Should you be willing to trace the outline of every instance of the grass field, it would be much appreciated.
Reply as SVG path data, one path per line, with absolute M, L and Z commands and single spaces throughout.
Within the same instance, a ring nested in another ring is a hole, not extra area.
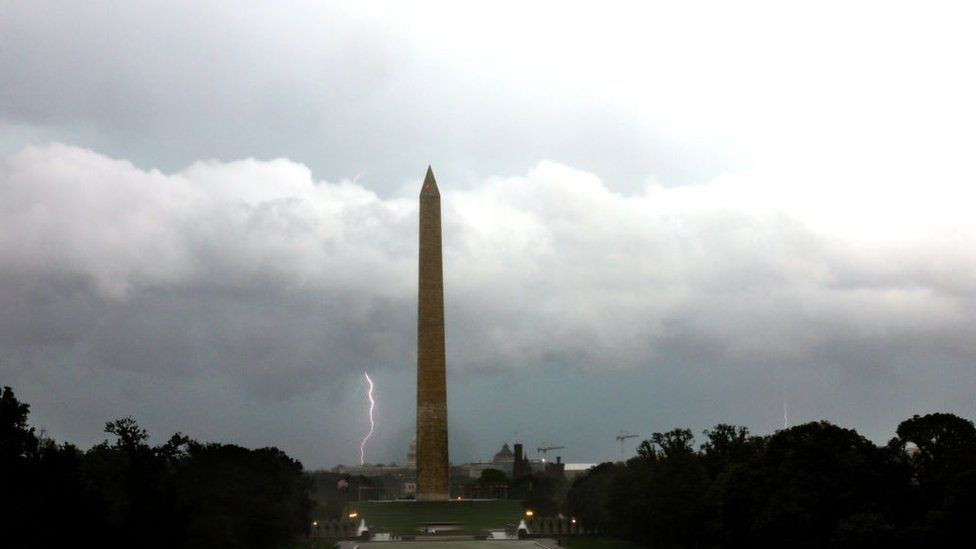
M 337 540 L 333 539 L 317 539 L 313 540 L 307 539 L 297 539 L 291 547 L 294 549 L 335 549 Z
M 517 524 L 521 517 L 521 503 L 515 500 L 488 500 L 482 501 L 420 502 L 411 501 L 350 503 L 350 511 L 358 512 L 372 532 L 389 532 L 396 535 L 417 535 L 420 523 L 443 522 L 459 523 L 460 529 L 451 533 L 471 535 L 484 535 L 491 529 L 503 529 L 506 524 Z
M 463 542 L 435 541 L 437 542 L 406 542 L 396 543 L 392 542 L 376 544 L 377 549 L 393 549 L 410 547 L 420 549 L 428 547 L 439 549 L 475 549 L 479 546 L 485 547 L 484 543 L 496 548 L 521 549 L 525 547 L 535 545 L 530 541 L 513 541 L 499 542 L 495 541 Z M 557 544 L 566 549 L 641 549 L 644 547 L 631 542 L 604 536 L 589 536 L 567 537 L 556 537 Z M 292 548 L 297 549 L 334 549 L 336 545 L 336 540 L 298 540 Z
M 561 546 L 567 549 L 639 549 L 644 547 L 632 542 L 604 536 L 587 536 L 567 537 L 558 537 L 558 541 Z
M 371 543 L 355 542 L 360 549 L 485 549 L 491 548 L 498 549 L 540 549 L 532 540 L 513 540 L 501 542 L 495 541 L 455 541 L 439 540 L 437 541 L 416 541 L 384 542 Z M 335 549 L 337 540 L 299 540 L 293 545 L 291 549 Z
M 530 539 L 525 541 L 508 541 L 502 542 L 492 541 L 462 542 L 439 541 L 431 542 L 389 542 L 379 543 L 374 546 L 378 549 L 404 549 L 411 548 L 422 549 L 426 548 L 441 549 L 478 549 L 478 547 L 491 547 L 507 549 L 524 549 L 535 545 Z M 568 549 L 640 549 L 644 547 L 627 541 L 602 536 L 598 537 L 582 536 L 578 537 L 563 537 L 556 540 L 561 547 Z M 297 540 L 292 549 L 334 549 L 336 545 L 336 540 Z M 361 549 L 366 544 L 360 544 Z

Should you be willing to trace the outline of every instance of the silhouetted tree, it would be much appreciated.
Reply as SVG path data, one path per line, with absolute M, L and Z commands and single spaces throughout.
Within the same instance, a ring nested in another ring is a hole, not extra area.
M 11 387 L 4 386 L 0 394 L 0 540 L 2 544 L 14 547 L 25 547 L 29 545 L 25 535 L 28 528 L 36 523 L 38 510 L 33 496 L 37 465 L 38 441 L 33 428 L 27 424 L 29 405 L 18 401 Z
M 664 433 L 656 433 L 639 445 L 637 457 L 628 461 L 621 474 L 611 485 L 610 511 L 617 528 L 634 540 L 656 547 L 692 547 L 701 544 L 705 519 L 703 497 L 708 483 L 702 461 L 693 448 L 694 436 L 688 429 L 675 429 Z
M 206 547 L 226 546 L 248 548 L 268 548 L 289 546 L 296 534 L 306 532 L 311 520 L 312 503 L 309 497 L 311 482 L 302 472 L 302 465 L 275 448 L 251 450 L 232 445 L 190 442 L 186 459 L 177 472 L 178 501 L 187 520 L 186 547 Z
M 682 428 L 654 434 L 639 445 L 637 455 L 623 464 L 604 463 L 577 478 L 565 498 L 564 510 L 588 528 L 600 529 L 654 547 L 942 547 L 969 535 L 969 522 L 976 513 L 976 428 L 971 421 L 944 412 L 913 417 L 899 424 L 896 437 L 880 448 L 854 431 L 823 422 L 806 423 L 765 437 L 751 436 L 746 428 L 722 424 L 704 432 L 706 439 L 696 451 L 691 431 Z M 329 494 L 355 497 L 357 488 L 378 482 L 364 477 L 347 478 L 350 492 L 338 492 L 339 474 L 319 472 L 306 476 L 300 463 L 274 448 L 251 450 L 232 445 L 195 442 L 178 433 L 162 445 L 150 446 L 148 433 L 129 417 L 107 423 L 104 431 L 113 436 L 85 452 L 38 435 L 28 423 L 29 405 L 18 401 L 9 386 L 0 391 L 0 546 L 7 548 L 94 545 L 101 547 L 288 547 L 310 527 L 312 502 L 309 497 L 312 482 Z M 561 479 L 538 472 L 513 480 L 510 492 L 540 517 L 556 515 L 566 487 Z M 507 481 L 501 471 L 485 470 L 478 482 L 493 483 Z M 319 513 L 339 513 L 328 507 Z
M 186 516 L 181 514 L 174 490 L 174 477 L 183 456 L 173 451 L 169 444 L 154 448 L 148 445 L 148 435 L 131 416 L 106 423 L 104 431 L 117 437 L 113 443 L 106 440 L 90 449 L 85 455 L 83 473 L 86 482 L 90 487 L 91 502 L 103 513 L 105 533 L 110 543 L 125 544 L 137 539 L 149 547 L 166 547 L 179 544 L 185 537 Z
M 946 413 L 934 413 L 921 416 L 916 415 L 898 425 L 896 438 L 889 443 L 889 447 L 904 456 L 910 468 L 914 485 L 913 495 L 916 503 L 913 507 L 915 524 L 914 533 L 920 543 L 933 544 L 944 544 L 968 534 L 971 518 L 976 515 L 976 428 L 971 421 Z M 916 448 L 909 453 L 911 445 Z
M 701 449 L 704 465 L 711 479 L 715 478 L 725 469 L 736 464 L 743 464 L 754 458 L 763 448 L 763 441 L 761 437 L 754 437 L 749 435 L 749 431 L 746 427 L 723 424 L 718 424 L 713 429 L 703 431 L 707 439 L 702 445 Z
M 838 427 L 826 422 L 813 422 L 777 432 L 767 440 L 762 451 L 747 463 L 729 469 L 719 477 L 713 495 L 720 503 L 721 513 L 729 513 L 720 519 L 723 529 L 722 544 L 735 544 L 746 542 L 762 546 L 821 547 L 834 540 L 840 526 L 848 520 L 848 530 L 860 524 L 862 541 L 880 542 L 890 528 L 887 517 L 891 516 L 889 504 L 884 498 L 894 486 L 905 485 L 887 459 L 886 453 L 852 430 Z M 863 531 L 866 524 L 873 531 Z
M 97 532 L 100 526 L 100 516 L 92 509 L 81 474 L 83 454 L 70 444 L 59 445 L 50 439 L 36 437 L 34 428 L 28 425 L 29 404 L 18 402 L 11 387 L 4 387 L 0 396 L 0 545 L 13 548 L 24 547 L 51 547 L 64 545 Z
M 539 472 L 519 478 L 514 481 L 512 491 L 517 499 L 523 499 L 523 508 L 532 510 L 537 517 L 549 517 L 558 515 L 564 489 L 565 481 Z
M 479 484 L 486 485 L 490 485 L 505 484 L 509 482 L 508 476 L 502 470 L 491 468 L 489 468 L 482 471 L 477 481 Z
M 608 532 L 611 524 L 608 508 L 609 488 L 610 484 L 619 473 L 620 466 L 607 462 L 599 465 L 585 472 L 575 479 L 567 495 L 565 505 L 566 511 L 570 516 L 575 517 L 586 530 L 595 530 L 601 532 Z
M 0 393 L 0 461 L 5 467 L 9 467 L 35 456 L 37 451 L 38 443 L 34 428 L 29 426 L 27 422 L 30 406 L 17 400 L 12 389 L 5 385 Z
M 0 395 L 0 545 L 5 548 L 92 545 L 100 547 L 286 547 L 307 530 L 310 520 L 309 479 L 303 474 L 301 464 L 274 448 L 249 450 L 235 446 L 197 443 L 178 433 L 161 446 L 149 446 L 148 433 L 129 417 L 107 423 L 104 430 L 115 437 L 113 442 L 106 440 L 83 453 L 73 446 L 37 437 L 27 423 L 29 406 L 18 401 L 6 386 Z

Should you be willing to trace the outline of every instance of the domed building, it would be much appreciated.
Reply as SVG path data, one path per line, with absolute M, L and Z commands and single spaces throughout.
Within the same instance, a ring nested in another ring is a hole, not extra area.
M 461 465 L 456 468 L 460 474 L 474 478 L 478 478 L 485 469 L 496 469 L 501 471 L 510 477 L 512 476 L 515 459 L 514 453 L 508 444 L 504 443 L 502 447 L 489 462 L 478 462 L 468 463 Z
M 495 465 L 500 465 L 500 467 L 495 467 L 504 471 L 506 466 L 510 474 L 512 465 L 514 462 L 514 455 L 507 443 L 504 443 L 502 449 L 494 455 L 491 463 Z

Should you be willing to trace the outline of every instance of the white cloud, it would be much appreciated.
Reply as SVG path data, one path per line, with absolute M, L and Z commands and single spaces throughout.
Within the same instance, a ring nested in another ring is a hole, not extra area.
M 264 275 L 283 275 L 291 284 L 359 280 L 360 272 L 350 278 L 349 270 L 361 270 L 375 259 L 350 247 L 349 239 L 364 232 L 391 230 L 409 214 L 409 206 L 397 201 L 381 202 L 375 194 L 350 183 L 316 184 L 306 167 L 284 160 L 269 161 L 199 162 L 173 175 L 143 171 L 124 161 L 116 161 L 86 150 L 58 144 L 45 147 L 29 147 L 5 158 L 3 178 L 4 239 L 1 248 L 7 268 L 37 274 L 53 272 L 84 277 L 106 298 L 124 299 L 132 292 L 213 282 L 229 286 Z
M 491 178 L 470 190 L 445 189 L 446 274 L 457 343 L 452 345 L 459 370 L 470 364 L 523 366 L 543 360 L 590 368 L 646 366 L 674 337 L 717 338 L 728 352 L 762 355 L 781 347 L 801 356 L 846 329 L 882 333 L 918 325 L 962 329 L 970 317 L 976 266 L 972 221 L 951 206 L 965 197 L 939 196 L 949 206 L 943 216 L 915 214 L 909 193 L 872 208 L 873 195 L 850 193 L 840 185 L 824 185 L 814 201 L 788 180 L 773 185 L 771 175 L 745 174 L 723 177 L 703 185 L 675 188 L 652 187 L 638 196 L 612 193 L 596 176 L 551 162 L 541 162 L 524 176 Z M 351 300 L 334 322 L 367 309 L 377 299 L 409 304 L 415 290 L 415 205 L 411 199 L 383 199 L 352 182 L 315 182 L 307 168 L 286 160 L 196 163 L 169 176 L 78 148 L 52 145 L 27 148 L 4 159 L 2 182 L 3 226 L 0 250 L 5 271 L 16 278 L 79 277 L 105 303 L 134 301 L 153 292 L 244 291 L 254 289 Z
M 967 334 L 975 316 L 976 234 L 958 204 L 968 191 L 944 187 L 942 216 L 931 199 L 916 212 L 908 183 L 880 207 L 875 196 L 838 184 L 824 185 L 815 197 L 787 176 L 765 173 L 730 174 L 701 185 L 670 188 L 655 186 L 632 196 L 613 192 L 595 175 L 544 160 L 523 175 L 492 177 L 464 190 L 442 180 L 449 365 L 459 383 L 482 371 L 531 377 L 533 371 L 580 373 L 636 372 L 693 393 L 710 384 L 692 372 L 745 372 L 748 376 L 836 374 L 849 383 L 903 389 L 905 357 L 961 364 L 976 360 L 976 346 Z M 87 150 L 53 143 L 6 155 L 0 167 L 0 325 L 4 376 L 56 396 L 67 380 L 86 391 L 113 393 L 120 409 L 134 404 L 141 383 L 168 387 L 178 399 L 145 404 L 163 418 L 220 404 L 250 409 L 250 400 L 304 407 L 317 401 L 334 415 L 342 415 L 351 398 L 344 388 L 366 368 L 402 382 L 413 361 L 416 278 L 416 204 L 413 197 L 384 199 L 352 182 L 315 181 L 306 167 L 287 160 L 202 161 L 169 175 Z M 259 440 L 262 427 L 249 430 L 218 414 L 212 428 Z M 399 386 L 388 395 L 387 406 L 410 406 L 409 386 Z M 398 414 L 389 429 L 409 430 L 409 415 Z M 320 443 L 287 439 L 310 452 L 323 452 Z M 340 424 L 334 437 L 353 437 L 355 426 Z M 932 369 L 931 387 L 954 386 Z M 186 429 L 175 420 L 156 419 L 164 430 Z M 122 388 L 95 387 L 94 381 L 124 383 Z

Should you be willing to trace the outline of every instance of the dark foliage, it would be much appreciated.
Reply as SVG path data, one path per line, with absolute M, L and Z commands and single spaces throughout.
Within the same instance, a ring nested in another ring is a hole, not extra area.
M 479 484 L 488 485 L 507 484 L 509 480 L 508 476 L 502 470 L 491 468 L 489 468 L 482 471 L 477 481 Z
M 305 496 L 310 489 L 310 481 L 302 473 L 302 465 L 275 448 L 251 450 L 231 445 L 205 444 L 190 442 L 184 466 L 179 470 L 177 491 L 186 519 L 188 546 L 201 548 L 221 546 L 262 548 L 288 544 L 289 540 L 308 526 L 312 502 Z
M 100 547 L 188 547 L 267 548 L 291 546 L 295 537 L 307 532 L 311 513 L 308 477 L 304 475 L 301 464 L 274 448 L 251 450 L 231 445 L 197 443 L 178 433 L 161 446 L 149 446 L 147 433 L 130 417 L 107 423 L 104 431 L 116 437 L 83 452 L 73 446 L 39 438 L 27 424 L 28 405 L 18 402 L 9 386 L 0 395 L 0 516 L 0 546 L 11 547 L 95 546 Z
M 609 486 L 620 473 L 621 466 L 609 462 L 598 465 L 584 474 L 575 479 L 567 495 L 565 504 L 568 514 L 579 519 L 586 530 L 594 530 L 602 532 L 609 531 L 611 525 L 608 502 Z
M 970 420 L 938 412 L 902 421 L 888 445 L 878 447 L 854 431 L 823 422 L 807 423 L 763 437 L 751 436 L 746 428 L 722 424 L 705 432 L 705 441 L 696 449 L 692 433 L 684 428 L 651 435 L 627 463 L 599 465 L 574 481 L 569 490 L 559 478 L 537 473 L 514 479 L 511 490 L 541 517 L 558 514 L 560 504 L 587 529 L 603 531 L 654 547 L 891 547 L 946 546 L 968 533 L 967 524 L 976 511 L 976 428 Z M 338 474 L 304 475 L 301 464 L 274 448 L 251 450 L 231 445 L 195 442 L 178 433 L 160 446 L 150 446 L 148 433 L 129 417 L 106 423 L 105 431 L 114 437 L 86 451 L 39 436 L 28 423 L 29 405 L 19 402 L 10 388 L 4 386 L 0 398 L 0 543 L 4 547 L 50 547 L 68 545 L 167 547 L 285 547 L 308 529 L 313 504 L 309 498 L 312 481 L 322 489 L 340 491 Z M 342 486 L 368 486 L 372 479 L 342 477 Z M 482 482 L 502 480 L 496 472 L 488 472 Z
M 560 502 L 564 499 L 566 490 L 566 482 L 563 478 L 547 475 L 541 472 L 536 472 L 529 475 L 524 475 L 513 480 L 509 494 L 511 499 L 521 499 L 524 510 L 532 510 L 537 517 L 546 517 L 555 516 L 559 513 Z
M 751 436 L 746 428 L 721 424 L 705 432 L 706 440 L 696 451 L 691 431 L 681 429 L 655 434 L 639 446 L 638 455 L 624 464 L 602 464 L 576 480 L 566 497 L 565 510 L 588 528 L 619 536 L 653 547 L 874 547 L 943 546 L 965 534 L 966 520 L 976 512 L 976 429 L 970 421 L 947 413 L 913 417 L 899 425 L 896 438 L 880 448 L 854 431 L 823 422 L 806 423 L 765 437 Z
M 692 448 L 693 436 L 689 430 L 677 429 L 666 433 L 656 433 L 638 447 L 638 456 L 628 461 L 609 486 L 608 509 L 614 529 L 628 538 L 645 542 L 651 540 L 644 533 L 654 532 L 653 539 L 656 545 L 667 547 L 699 546 L 701 536 L 701 525 L 705 517 L 703 495 L 706 489 L 705 472 L 702 461 Z

